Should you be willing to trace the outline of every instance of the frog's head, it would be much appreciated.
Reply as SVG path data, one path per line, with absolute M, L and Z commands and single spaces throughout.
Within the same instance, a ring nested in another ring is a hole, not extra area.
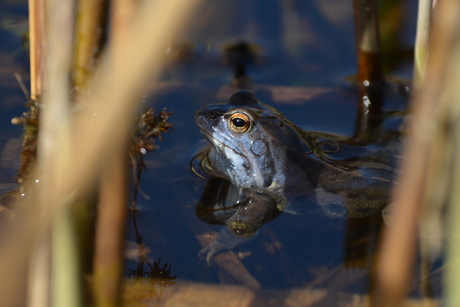
M 240 91 L 231 96 L 230 100 L 225 104 L 210 105 L 198 111 L 195 116 L 195 121 L 205 138 L 210 142 L 211 146 L 207 157 L 208 168 L 212 169 L 214 175 L 222 176 L 228 179 L 238 188 L 248 188 L 258 191 L 275 191 L 283 188 L 286 178 L 285 167 L 288 157 L 293 151 L 301 153 L 309 150 L 299 134 L 298 129 L 276 110 L 258 101 L 254 95 L 245 91 Z

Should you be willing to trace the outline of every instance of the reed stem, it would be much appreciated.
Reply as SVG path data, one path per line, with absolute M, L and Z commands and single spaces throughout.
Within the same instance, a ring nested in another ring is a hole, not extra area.
M 355 23 L 358 64 L 358 70 L 357 81 L 360 94 L 358 103 L 357 122 L 353 139 L 358 143 L 364 144 L 372 142 L 373 137 L 383 118 L 383 91 L 382 86 L 384 82 L 380 41 L 378 13 L 377 0 L 354 0 Z
M 358 55 L 358 81 L 365 86 L 369 83 L 380 82 L 384 80 L 383 70 L 381 56 L 380 35 L 379 30 L 378 9 L 376 0 L 354 0 L 355 24 L 357 49 Z
M 95 305 L 100 307 L 111 306 L 119 306 L 121 301 L 124 257 L 124 248 L 127 212 L 128 194 L 128 144 L 127 139 L 112 153 L 111 166 L 104 169 L 99 186 L 99 201 L 95 248 L 93 263 L 94 273 L 94 294 Z M 116 62 L 122 60 L 120 52 L 123 48 L 123 44 L 135 7 L 135 0 L 116 0 L 112 2 L 111 15 L 111 32 L 112 48 L 111 61 Z M 122 78 L 123 72 L 113 69 L 112 78 Z
M 453 185 L 458 179 L 458 173 L 454 172 L 458 167 L 458 127 L 460 120 L 460 114 L 457 101 L 459 93 L 458 88 L 460 65 L 458 40 L 460 25 L 458 15 L 460 4 L 455 0 L 446 0 L 440 2 L 432 24 L 427 62 L 423 77 L 413 99 L 411 109 L 412 113 L 407 142 L 403 157 L 401 174 L 393 196 L 391 223 L 384 233 L 378 267 L 378 285 L 380 306 L 400 306 L 408 290 L 411 280 L 416 252 L 419 226 L 423 232 L 430 228 L 434 217 L 436 223 L 445 224 L 444 214 L 446 209 L 444 204 L 450 204 L 447 209 L 450 214 L 451 227 L 456 231 L 459 217 L 452 217 L 453 214 L 458 214 L 457 188 Z M 457 289 L 459 272 L 450 268 L 446 272 L 447 298 L 451 300 L 448 306 L 458 305 L 459 301 Z M 449 255 L 458 261 L 459 253 L 454 251 Z M 450 233 L 449 237 L 455 238 L 459 233 Z M 436 241 L 443 240 L 438 235 Z M 452 293 L 448 290 L 456 288 Z M 430 236 L 435 235 L 430 230 Z M 420 240 L 426 240 L 422 236 Z
M 91 77 L 96 68 L 97 59 L 101 51 L 101 47 L 106 33 L 106 21 L 108 0 L 79 0 L 77 8 L 75 39 L 75 49 L 73 63 L 73 83 L 77 92 L 84 90 L 86 84 Z
M 414 49 L 414 71 L 413 84 L 417 89 L 421 84 L 421 79 L 422 81 L 425 69 L 428 53 L 429 32 L 431 19 L 432 4 L 432 0 L 419 0 L 418 14 L 417 19 L 417 27 L 415 44 Z

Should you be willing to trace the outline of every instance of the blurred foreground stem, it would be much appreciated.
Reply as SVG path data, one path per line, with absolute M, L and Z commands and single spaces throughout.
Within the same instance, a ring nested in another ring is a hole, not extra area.
M 458 0 L 445 0 L 439 2 L 433 20 L 429 44 L 429 53 L 421 85 L 417 90 L 412 105 L 412 116 L 409 129 L 409 135 L 403 157 L 401 175 L 393 196 L 391 222 L 384 235 L 378 266 L 378 298 L 379 306 L 400 306 L 410 286 L 417 245 L 417 228 L 421 230 L 420 244 L 428 247 L 421 250 L 434 254 L 440 254 L 435 250 L 442 246 L 443 235 L 447 235 L 451 240 L 447 257 L 457 263 L 460 256 L 458 249 L 458 222 L 460 218 L 458 193 L 460 156 L 459 145 L 460 108 L 458 103 L 460 76 L 460 43 L 458 39 L 460 35 L 460 20 L 458 16 L 460 5 Z M 447 297 L 446 306 L 458 306 L 460 302 L 458 289 L 460 273 L 456 264 L 445 271 L 446 293 Z M 446 220 L 444 215 L 447 210 L 450 229 L 443 233 Z
M 82 306 L 81 285 L 81 279 L 79 261 L 79 255 L 76 232 L 73 226 L 73 218 L 68 210 L 58 215 L 53 222 L 52 247 L 52 257 L 53 261 L 52 278 L 52 306 L 59 307 L 57 306 L 76 307 Z
M 112 306 L 117 306 L 120 304 L 124 257 L 124 244 L 126 224 L 127 202 L 127 177 L 128 179 L 127 163 L 128 159 L 126 147 L 122 146 L 118 152 L 112 154 L 110 166 L 106 170 L 101 181 L 95 245 L 94 266 L 94 292 L 95 306 L 101 307 Z
M 1 306 L 22 306 L 25 290 L 24 276 L 30 257 L 29 251 L 43 232 L 50 227 L 54 218 L 69 207 L 74 197 L 91 192 L 107 165 L 107 157 L 124 146 L 132 125 L 132 119 L 128 114 L 134 114 L 138 106 L 132 101 L 140 101 L 140 97 L 152 77 L 158 78 L 166 63 L 165 50 L 178 30 L 182 28 L 200 1 L 172 1 L 144 1 L 134 17 L 127 31 L 126 40 L 121 47 L 120 56 L 113 62 L 104 57 L 91 82 L 88 86 L 89 90 L 84 102 L 85 107 L 69 117 L 67 112 L 53 113 L 65 106 L 69 107 L 69 72 L 66 58 L 62 63 L 61 54 L 67 55 L 67 48 L 72 47 L 72 31 L 67 32 L 72 25 L 72 14 L 56 12 L 51 15 L 63 23 L 52 27 L 60 34 L 56 38 L 61 55 L 49 54 L 49 58 L 60 64 L 47 71 L 58 69 L 54 72 L 55 78 L 47 84 L 47 93 L 54 93 L 48 97 L 42 124 L 50 124 L 49 132 L 56 133 L 54 138 L 47 138 L 39 159 L 43 159 L 34 175 L 41 180 L 39 186 L 30 180 L 26 183 L 33 197 L 24 200 L 21 208 L 27 208 L 27 215 L 19 214 L 14 224 L 3 225 L 3 232 L 14 233 L 14 236 L 3 236 L 0 248 L 0 283 L 2 291 Z M 111 67 L 115 71 L 123 72 L 119 78 L 112 78 L 107 67 Z M 59 4 L 73 7 L 73 2 L 60 0 Z
M 107 22 L 108 0 L 78 0 L 76 8 L 74 48 L 71 73 L 74 92 L 74 103 L 79 103 L 85 99 L 87 85 L 91 80 L 96 69 L 99 56 L 102 52 L 102 49 L 107 30 Z M 73 221 L 78 237 L 77 243 L 79 247 L 80 260 L 82 272 L 89 274 L 92 273 L 95 243 L 95 217 L 97 197 L 92 191 L 78 199 L 73 208 Z M 97 191 L 99 187 L 94 186 L 93 190 Z
M 77 92 L 83 90 L 86 84 L 91 77 L 96 67 L 96 60 L 101 51 L 101 47 L 106 30 L 105 24 L 106 23 L 108 0 L 79 0 L 77 8 L 75 39 L 75 49 L 73 63 L 73 82 Z
M 111 155 L 110 165 L 104 169 L 99 185 L 99 200 L 93 268 L 94 272 L 94 301 L 96 307 L 105 307 L 120 306 L 121 300 L 124 260 L 124 247 L 126 226 L 128 195 L 128 147 L 127 137 Z M 119 52 L 122 50 L 126 32 L 135 7 L 133 0 L 114 0 L 111 4 L 111 44 L 112 48 L 111 61 L 116 62 L 121 61 L 123 55 Z M 122 78 L 123 72 L 112 67 L 112 77 L 118 80 Z
M 79 267 L 77 249 L 75 245 L 75 232 L 69 216 L 70 208 L 56 210 L 58 206 L 65 207 L 64 202 L 72 202 L 74 197 L 73 193 L 67 194 L 65 199 L 58 199 L 56 191 L 62 188 L 62 184 L 69 175 L 69 167 L 73 161 L 74 156 L 70 148 L 70 120 L 71 116 L 70 83 L 65 76 L 69 76 L 72 50 L 73 18 L 73 1 L 46 0 L 46 14 L 49 18 L 44 49 L 45 53 L 45 70 L 43 103 L 45 107 L 41 110 L 39 126 L 40 136 L 37 153 L 40 184 L 48 185 L 54 188 L 50 193 L 43 190 L 38 191 L 39 202 L 46 205 L 41 207 L 41 214 L 54 216 L 50 229 L 51 230 L 52 270 L 51 292 L 52 306 L 81 306 L 80 300 L 81 294 L 79 285 L 80 281 Z
M 429 32 L 430 26 L 432 6 L 432 0 L 419 0 L 418 12 L 417 19 L 417 28 L 415 44 L 414 53 L 414 72 L 413 83 L 415 87 L 419 87 L 421 83 L 425 69 L 428 53 Z

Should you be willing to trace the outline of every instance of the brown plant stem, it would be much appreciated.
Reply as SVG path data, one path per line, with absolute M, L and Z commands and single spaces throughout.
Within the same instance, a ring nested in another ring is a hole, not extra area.
M 458 187 L 452 187 L 450 181 L 454 164 L 449 161 L 458 161 L 458 153 L 452 153 L 450 144 L 456 142 L 444 141 L 451 133 L 449 128 L 455 126 L 449 120 L 453 119 L 459 121 L 458 117 L 452 116 L 458 108 L 458 90 L 448 107 L 444 106 L 445 99 L 455 91 L 457 84 L 451 82 L 450 73 L 458 71 L 459 68 L 452 65 L 458 57 L 458 51 L 455 47 L 459 33 L 458 13 L 460 9 L 459 1 L 447 0 L 440 2 L 432 24 L 429 46 L 429 55 L 421 85 L 415 95 L 412 106 L 412 118 L 409 129 L 410 134 L 404 152 L 401 176 L 393 196 L 392 211 L 392 221 L 384 234 L 378 266 L 378 294 L 377 299 L 381 306 L 400 306 L 410 284 L 416 250 L 418 223 L 422 229 L 428 225 L 420 219 L 421 213 L 426 215 L 429 209 L 437 207 L 441 210 L 437 214 L 442 215 L 444 204 L 448 203 L 449 186 L 455 191 Z
M 95 70 L 97 58 L 101 51 L 101 46 L 103 42 L 103 36 L 106 32 L 105 28 L 108 2 L 107 0 L 78 0 L 75 36 L 75 49 L 73 63 L 73 82 L 77 92 L 82 91 Z
M 72 69 L 71 73 L 74 92 L 74 103 L 80 101 L 84 98 L 86 86 L 91 79 L 96 68 L 98 58 L 102 51 L 104 40 L 107 30 L 106 22 L 108 6 L 108 0 L 79 0 L 77 3 L 76 12 L 74 44 L 74 51 L 72 61 Z M 78 200 L 73 209 L 73 222 L 75 230 L 78 235 L 78 239 L 81 267 L 84 273 L 90 273 L 93 266 L 94 238 L 94 213 L 96 210 L 97 197 L 92 192 Z
M 124 243 L 126 226 L 128 171 L 127 169 L 128 161 L 126 146 L 121 146 L 117 152 L 113 154 L 110 165 L 105 171 L 100 184 L 100 190 L 94 260 L 94 294 L 95 306 L 119 306 L 121 296 L 122 275 L 123 277 Z
M 379 26 L 377 0 L 354 0 L 355 24 L 357 49 L 358 55 L 358 81 L 379 82 L 384 80 L 381 56 L 381 52 Z
M 376 0 L 354 0 L 355 23 L 358 66 L 357 82 L 360 93 L 360 98 L 358 105 L 357 123 L 354 136 L 355 141 L 359 143 L 367 143 L 371 142 L 375 131 L 380 124 L 383 116 L 383 112 L 382 108 L 383 102 L 383 96 L 381 87 L 384 80 L 381 53 L 377 3 Z
M 41 190 L 35 195 L 38 201 L 46 205 L 41 207 L 41 214 L 47 214 L 62 203 L 71 201 L 71 196 L 64 200 L 57 200 L 55 191 L 62 187 L 62 183 L 69 174 L 69 165 L 73 162 L 69 144 L 70 134 L 71 101 L 70 96 L 70 85 L 66 77 L 69 73 L 72 53 L 73 13 L 73 1 L 46 0 L 48 24 L 44 49 L 45 65 L 45 72 L 43 85 L 46 90 L 42 96 L 44 107 L 40 113 L 39 129 L 40 133 L 37 155 L 37 169 L 41 172 L 39 176 L 40 183 L 52 186 L 55 190 L 48 192 Z M 58 211 L 50 228 L 51 238 L 50 242 L 52 259 L 51 266 L 51 299 L 53 305 L 75 307 L 80 306 L 81 290 L 79 286 L 78 255 L 72 251 L 72 247 L 76 249 L 74 245 L 75 235 L 69 222 L 70 213 L 68 209 Z
M 128 192 L 128 141 L 124 141 L 113 154 L 110 166 L 105 168 L 99 186 L 99 202 L 93 267 L 94 271 L 94 299 L 96 307 L 120 306 L 124 258 L 124 247 L 126 227 Z M 134 9 L 132 0 L 117 0 L 112 2 L 111 20 L 112 24 L 112 61 L 119 61 L 121 56 L 120 52 L 129 21 Z M 122 72 L 113 69 L 113 78 L 120 78 Z
M 423 76 L 426 64 L 428 53 L 429 32 L 432 12 L 432 0 L 420 0 L 419 2 L 417 18 L 417 27 L 415 44 L 414 51 L 414 72 L 413 81 L 414 87 L 419 87 L 421 83 Z
M 45 6 L 43 1 L 33 0 L 28 0 L 29 10 L 29 38 L 30 60 L 30 81 L 31 99 L 36 100 L 42 92 L 42 69 L 44 64 L 42 60 L 43 56 L 43 50 L 44 34 L 46 30 L 45 17 Z
M 20 165 L 16 174 L 16 179 L 19 184 L 23 184 L 35 162 L 37 145 L 39 109 L 35 103 L 39 98 L 42 92 L 42 69 L 45 65 L 43 60 L 45 35 L 46 31 L 45 16 L 46 6 L 44 1 L 28 0 L 29 12 L 29 49 L 30 71 L 30 95 L 28 104 L 30 109 L 29 118 L 23 122 L 24 128 L 22 147 L 20 157 Z M 50 260 L 49 235 L 44 235 L 35 242 L 33 254 L 30 260 L 30 269 L 28 273 L 28 282 L 27 305 L 33 307 L 49 306 L 50 300 L 50 268 Z
M 30 81 L 30 95 L 28 103 L 29 111 L 28 117 L 23 119 L 24 131 L 20 161 L 20 165 L 16 174 L 16 179 L 21 185 L 29 173 L 35 162 L 37 147 L 38 127 L 39 113 L 40 97 L 42 93 L 44 69 L 45 65 L 44 58 L 44 44 L 46 37 L 46 24 L 45 20 L 46 12 L 45 2 L 36 0 L 28 0 L 29 10 L 29 37 Z

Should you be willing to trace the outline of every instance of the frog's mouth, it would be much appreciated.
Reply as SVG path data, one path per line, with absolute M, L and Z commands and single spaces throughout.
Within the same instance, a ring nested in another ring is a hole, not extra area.
M 209 152 L 211 147 L 218 148 L 216 144 L 222 144 L 218 140 L 213 137 L 214 136 L 207 131 L 206 121 L 201 122 L 198 118 L 198 113 L 194 120 L 195 121 L 201 133 L 205 139 L 209 142 L 209 146 L 207 146 L 196 155 L 191 161 L 190 166 L 193 172 L 200 177 L 205 178 L 201 174 L 197 172 L 197 171 L 193 165 L 193 161 L 197 159 L 199 160 L 199 165 L 202 170 L 206 173 L 213 176 L 223 176 L 216 168 L 212 166 L 209 160 Z
M 229 139 L 224 139 L 216 137 L 213 134 L 206 131 L 200 129 L 202 134 L 210 144 L 213 147 L 218 151 L 222 153 L 226 151 L 227 149 L 231 151 L 236 153 L 236 149 L 231 146 L 228 144 L 232 144 Z M 230 142 L 225 142 L 227 140 Z M 225 156 L 228 154 L 224 154 Z
M 217 144 L 222 144 L 222 142 L 221 142 L 215 138 L 212 134 L 209 133 L 205 130 L 200 128 L 200 131 L 204 138 L 213 146 L 217 148 L 218 147 Z
M 214 136 L 213 133 L 209 133 L 208 131 L 214 128 L 210 125 L 209 121 L 206 118 L 207 115 L 205 113 L 198 111 L 195 116 L 195 122 L 204 138 L 213 146 L 217 149 L 218 149 L 224 146 L 227 147 L 229 146 Z

